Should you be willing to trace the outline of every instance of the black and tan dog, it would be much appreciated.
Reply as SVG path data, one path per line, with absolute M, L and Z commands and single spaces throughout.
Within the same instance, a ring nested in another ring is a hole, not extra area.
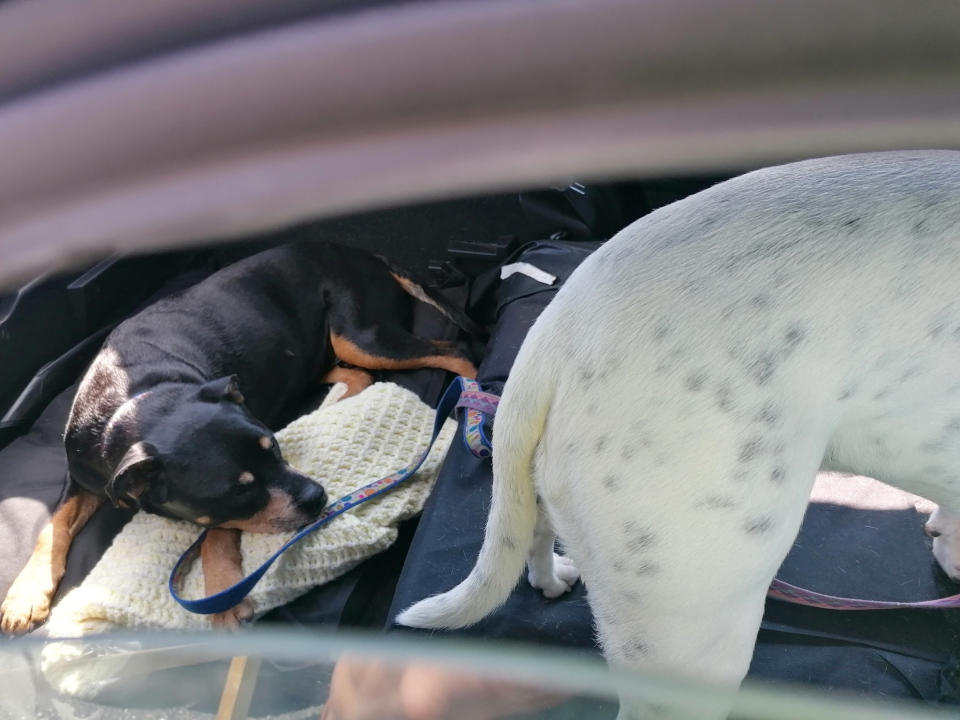
M 372 254 L 326 243 L 300 243 L 267 250 L 223 269 L 192 288 L 162 300 L 122 323 L 112 332 L 82 380 L 72 406 L 65 433 L 70 494 L 41 533 L 31 559 L 11 587 L 1 607 L 3 632 L 20 633 L 45 620 L 64 569 L 70 543 L 103 500 L 212 528 L 201 550 L 207 593 L 214 593 L 240 580 L 239 531 L 282 532 L 301 527 L 317 517 L 327 502 L 322 487 L 285 463 L 271 431 L 284 408 L 323 382 L 344 381 L 351 395 L 372 382 L 369 370 L 440 368 L 473 378 L 476 368 L 458 345 L 420 338 L 410 332 L 415 302 L 429 302 L 466 330 L 476 333 L 478 327 L 438 295 Z M 250 617 L 250 606 L 243 604 L 213 618 L 216 625 L 232 625 Z

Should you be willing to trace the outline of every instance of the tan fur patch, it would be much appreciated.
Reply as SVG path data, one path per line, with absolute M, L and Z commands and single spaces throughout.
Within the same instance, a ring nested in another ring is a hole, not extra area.
M 289 531 L 302 526 L 311 519 L 297 509 L 289 495 L 277 490 L 270 490 L 270 499 L 266 507 L 249 518 L 238 520 L 229 521 L 218 526 L 227 529 L 235 529 L 258 533 L 276 533 Z
M 420 285 L 410 279 L 397 274 L 391 271 L 391 276 L 401 287 L 406 292 L 414 298 L 437 309 L 443 315 L 452 320 L 447 311 L 431 298 L 427 294 Z
M 350 340 L 343 336 L 331 332 L 331 342 L 337 357 L 343 361 L 360 368 L 382 370 L 403 370 L 430 367 L 444 369 L 459 375 L 472 379 L 476 377 L 476 367 L 467 360 L 456 356 L 439 354 L 415 358 L 407 358 L 401 359 L 376 356 L 365 351 Z

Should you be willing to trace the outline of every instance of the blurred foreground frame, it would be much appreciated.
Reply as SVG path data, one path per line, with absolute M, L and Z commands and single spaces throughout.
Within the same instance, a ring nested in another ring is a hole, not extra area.
M 260 661 L 317 666 L 318 683 L 323 681 L 323 670 L 331 668 L 342 656 L 403 666 L 413 663 L 427 664 L 535 688 L 616 703 L 618 691 L 654 704 L 676 704 L 695 714 L 728 699 L 728 692 L 703 683 L 650 673 L 630 673 L 608 669 L 601 658 L 581 652 L 537 648 L 511 643 L 491 643 L 395 633 L 390 635 L 344 630 L 312 630 L 271 626 L 238 633 L 123 633 L 67 639 L 48 639 L 27 635 L 0 646 L 0 681 L 8 690 L 0 700 L 0 714 L 10 712 L 19 695 L 29 695 L 36 704 L 52 691 L 36 682 L 43 655 L 54 644 L 77 644 L 77 655 L 69 662 L 101 664 L 113 673 L 115 683 L 131 682 L 169 668 L 195 666 L 197 675 L 205 673 L 204 666 L 232 657 L 217 716 L 218 720 L 245 719 Z M 839 692 L 827 695 L 821 691 L 747 679 L 736 698 L 730 720 L 934 720 L 956 716 L 954 711 L 938 710 L 900 700 L 872 700 Z M 223 673 L 209 670 L 210 679 Z
M 246 236 L 308 220 L 413 202 L 595 178 L 607 180 L 760 165 L 838 152 L 960 146 L 960 4 L 941 0 L 793 0 L 776 3 L 760 0 L 456 0 L 421 2 L 306 0 L 235 0 L 226 12 L 220 0 L 153 0 L 123 5 L 104 0 L 72 5 L 50 0 L 19 0 L 0 8 L 0 289 L 22 278 L 119 253 L 137 253 Z M 257 631 L 245 637 L 192 639 L 187 659 L 203 653 L 236 658 L 220 711 L 243 717 L 264 647 Z M 736 717 L 939 717 L 915 708 L 845 707 L 839 716 L 795 698 L 793 715 L 761 710 L 742 692 Z M 185 653 L 162 648 L 138 651 L 148 668 Z
M 293 0 L 267 4 L 238 0 L 226 12 L 217 0 L 151 0 L 128 7 L 101 0 L 74 7 L 51 0 L 5 3 L 0 10 L 0 221 L 0 282 L 118 252 L 153 250 L 248 235 L 310 219 L 412 202 L 581 179 L 637 177 L 757 165 L 837 152 L 956 146 L 960 116 L 960 5 L 950 2 L 806 0 L 772 3 L 761 0 L 451 0 L 424 2 Z

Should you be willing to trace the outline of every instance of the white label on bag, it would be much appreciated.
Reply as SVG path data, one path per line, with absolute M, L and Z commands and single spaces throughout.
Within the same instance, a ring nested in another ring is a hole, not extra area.
M 516 273 L 522 274 L 536 281 L 546 285 L 552 285 L 557 281 L 557 277 L 544 271 L 531 264 L 524 262 L 508 264 L 501 267 L 500 279 L 503 280 Z

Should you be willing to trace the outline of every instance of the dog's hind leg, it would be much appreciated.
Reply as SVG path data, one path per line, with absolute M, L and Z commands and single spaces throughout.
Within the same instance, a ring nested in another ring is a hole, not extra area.
M 443 369 L 468 378 L 476 378 L 476 366 L 452 346 L 416 336 L 400 328 L 378 325 L 364 330 L 356 340 L 335 332 L 331 333 L 331 342 L 337 358 L 346 363 L 370 370 L 405 370 L 429 367 Z
M 565 409 L 578 400 L 584 408 L 592 401 L 610 410 L 590 416 L 589 423 L 576 413 L 554 410 L 546 421 L 541 462 L 536 465 L 536 487 L 561 539 L 582 575 L 604 653 L 611 666 L 627 671 L 666 673 L 716 685 L 721 694 L 713 698 L 714 707 L 705 707 L 690 693 L 673 701 L 657 693 L 638 698 L 635 682 L 623 685 L 621 718 L 722 718 L 747 670 L 761 620 L 767 588 L 796 536 L 825 443 L 819 435 L 806 431 L 802 414 L 782 412 L 777 428 L 763 432 L 749 411 L 740 422 L 715 405 L 713 395 L 695 394 L 685 407 L 626 392 L 627 382 L 611 387 L 564 396 Z M 689 408 L 695 420 L 684 424 L 678 415 Z
M 53 514 L 50 520 L 40 533 L 33 552 L 26 565 L 13 582 L 0 608 L 0 628 L 4 633 L 15 634 L 25 633 L 34 626 L 45 621 L 49 615 L 51 602 L 65 570 L 67 557 L 72 541 L 104 499 L 77 487 Z
M 531 586 L 541 590 L 546 598 L 555 598 L 569 591 L 579 578 L 579 574 L 572 560 L 555 552 L 556 535 L 549 520 L 542 507 L 538 507 L 538 517 L 534 533 L 534 541 L 527 558 L 528 580 Z
M 334 384 L 341 382 L 345 384 L 347 389 L 341 399 L 353 396 L 357 394 L 372 384 L 373 380 L 369 372 L 358 368 L 337 366 L 330 370 L 327 374 L 321 381 L 326 384 Z
M 679 612 L 672 616 L 660 616 L 664 629 L 678 635 L 674 642 L 685 642 L 685 652 L 693 649 L 703 642 L 702 665 L 690 672 L 708 671 L 712 676 L 709 680 L 697 676 L 695 689 L 703 688 L 704 692 L 697 691 L 668 693 L 658 685 L 653 686 L 657 693 L 637 691 L 643 686 L 626 676 L 621 686 L 619 720 L 722 720 L 728 716 L 735 698 L 741 674 L 749 663 L 763 609 L 763 597 L 750 604 L 740 603 L 737 607 L 721 606 L 710 607 L 706 601 L 695 615 Z M 628 622 L 622 624 L 614 617 L 597 618 L 598 634 L 604 649 L 604 655 L 611 667 L 623 673 L 650 670 L 645 663 L 646 655 L 652 652 L 645 635 L 636 635 Z M 591 604 L 597 614 L 596 606 L 591 596 Z M 729 675 L 721 681 L 717 675 Z M 671 667 L 669 675 L 675 674 Z
M 735 567 L 725 570 L 719 557 L 714 578 L 704 575 L 682 582 L 681 575 L 650 560 L 620 564 L 616 559 L 602 572 L 615 575 L 617 579 L 594 582 L 598 569 L 595 563 L 578 556 L 578 561 L 588 563 L 585 579 L 601 645 L 609 665 L 622 672 L 664 672 L 706 684 L 715 692 L 703 696 L 691 693 L 676 697 L 660 694 L 637 692 L 638 683 L 627 680 L 621 690 L 619 720 L 657 718 L 664 720 L 719 720 L 727 716 L 738 686 L 749 664 L 762 616 L 766 589 Z M 720 576 L 725 582 L 731 577 L 741 577 L 745 582 L 740 591 L 714 595 Z

